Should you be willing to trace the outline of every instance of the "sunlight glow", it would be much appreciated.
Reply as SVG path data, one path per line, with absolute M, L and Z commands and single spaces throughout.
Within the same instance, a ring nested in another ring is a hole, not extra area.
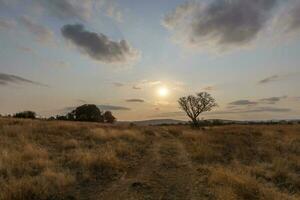
M 160 87 L 158 90 L 158 93 L 160 97 L 164 97 L 168 95 L 169 93 L 169 92 L 168 88 L 164 87 Z

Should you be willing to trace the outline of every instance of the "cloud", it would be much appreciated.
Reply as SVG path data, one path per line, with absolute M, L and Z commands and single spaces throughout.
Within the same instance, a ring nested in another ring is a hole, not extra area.
M 282 100 L 282 99 L 286 99 L 288 97 L 286 96 L 283 96 L 279 97 L 273 97 L 260 99 L 260 102 L 263 103 L 270 104 L 274 104 Z
M 229 103 L 229 105 L 237 106 L 244 105 L 257 105 L 258 103 L 254 101 L 244 100 L 239 100 Z
M 275 104 L 282 100 L 287 98 L 287 96 L 280 96 L 278 97 L 273 97 L 263 98 L 256 101 L 246 100 L 240 100 L 234 101 L 229 103 L 230 107 L 233 108 L 236 106 L 255 106 L 261 104 Z
M 80 99 L 75 100 L 80 103 L 86 104 L 88 102 L 86 100 Z
M 137 60 L 139 57 L 139 52 L 131 47 L 126 40 L 116 41 L 111 40 L 105 35 L 101 33 L 99 34 L 85 30 L 84 26 L 80 24 L 69 25 L 69 24 L 62 27 L 61 31 L 63 36 L 74 44 L 84 52 L 94 59 L 108 64 L 112 64 L 117 63 L 122 64 Z
M 188 45 L 200 47 L 209 46 L 217 47 L 219 49 L 224 49 L 234 47 L 238 47 L 249 43 L 256 39 L 259 33 L 264 30 L 268 21 L 271 16 L 270 13 L 276 2 L 276 0 L 213 0 L 206 3 L 200 2 L 188 2 L 178 6 L 176 9 L 166 15 L 163 21 L 163 25 L 168 29 L 174 33 L 175 39 L 178 42 L 182 41 Z
M 97 107 L 101 110 L 118 110 L 122 111 L 120 110 L 126 111 L 131 110 L 130 108 L 121 106 L 109 105 L 97 105 Z
M 121 106 L 111 105 L 96 105 L 102 112 L 103 110 L 106 111 L 108 110 L 113 111 L 126 111 L 131 110 L 130 108 Z M 69 112 L 77 108 L 74 106 L 71 107 L 67 107 L 62 110 L 65 112 Z M 86 104 L 87 102 L 85 101 L 80 102 Z
M 30 18 L 26 16 L 23 16 L 19 18 L 19 20 L 20 24 L 24 26 L 27 30 L 27 31 L 31 33 L 36 37 L 38 41 L 43 42 L 48 42 L 52 40 L 53 39 L 53 35 L 52 31 L 48 28 L 42 25 L 37 23 Z
M 55 17 L 63 20 L 78 19 L 86 21 L 90 19 L 93 15 L 100 12 L 118 22 L 123 22 L 123 15 L 121 10 L 118 4 L 113 0 L 34 0 L 35 4 L 41 8 L 46 12 L 51 15 Z
M 109 0 L 110 1 L 105 1 L 103 6 L 105 9 L 106 15 L 111 18 L 117 21 L 118 22 L 122 22 L 123 20 L 123 15 L 120 9 L 116 3 L 115 1 Z
M 213 111 L 204 113 L 202 114 L 206 116 L 213 115 L 218 115 L 237 114 L 258 113 L 284 113 L 291 112 L 292 110 L 288 108 L 267 107 L 257 107 L 259 108 L 243 109 L 235 109 L 233 110 L 229 109 L 229 110 Z M 180 111 L 175 111 L 173 112 L 169 112 L 159 113 L 151 117 L 183 117 L 187 115 L 184 112 Z
M 56 66 L 63 68 L 67 68 L 71 66 L 70 63 L 69 63 L 65 61 L 59 61 L 52 63 Z
M 19 46 L 18 49 L 19 50 L 26 53 L 30 53 L 34 52 L 32 48 L 29 47 Z
M 203 90 L 208 91 L 216 90 L 215 89 L 215 87 L 213 86 L 206 86 L 208 87 L 204 87 Z
M 132 89 L 137 90 L 143 89 L 142 88 L 137 86 L 133 86 Z
M 11 29 L 15 27 L 16 26 L 16 22 L 15 21 L 10 19 L 6 19 L 2 18 L 2 20 L 0 17 L 0 30 L 3 29 Z
M 113 82 L 112 84 L 116 87 L 123 87 L 125 84 L 118 82 Z
M 299 13 L 300 7 L 300 3 L 298 0 L 294 0 L 286 6 L 285 5 L 285 9 L 283 9 L 283 12 L 277 17 L 279 18 L 278 23 L 279 27 L 289 33 L 299 32 L 300 30 L 300 11 Z
M 52 15 L 58 18 L 63 19 L 70 19 L 74 18 L 81 19 L 88 19 L 91 15 L 93 7 L 93 0 L 83 0 L 85 1 L 79 0 L 36 0 L 34 1 Z
M 256 107 L 258 108 L 244 109 L 237 109 L 229 110 L 219 111 L 215 111 L 208 113 L 205 114 L 210 115 L 227 114 L 247 113 L 260 113 L 265 112 L 278 113 L 291 112 L 292 110 L 288 108 L 284 108 L 270 107 Z
M 23 78 L 23 77 L 18 76 L 10 74 L 0 73 L 0 85 L 7 85 L 11 83 L 16 84 L 29 84 L 41 86 L 45 87 L 49 87 L 48 85 L 38 82 Z
M 258 82 L 260 84 L 264 84 L 272 82 L 281 80 L 281 77 L 278 75 L 273 75 L 269 77 L 267 77 L 263 79 Z
M 142 99 L 127 99 L 126 102 L 140 103 L 146 102 Z

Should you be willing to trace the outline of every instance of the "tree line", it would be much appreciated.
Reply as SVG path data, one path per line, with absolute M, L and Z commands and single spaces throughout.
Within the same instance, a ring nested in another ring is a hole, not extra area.
M 58 115 L 55 117 L 51 117 L 47 119 L 52 120 L 58 120 L 79 121 L 96 122 L 105 123 L 113 123 L 117 120 L 115 116 L 114 117 L 111 111 L 109 111 L 101 112 L 99 108 L 96 105 L 92 104 L 85 104 L 78 107 L 77 107 L 73 110 L 65 115 Z M 36 117 L 36 113 L 32 111 L 22 111 L 24 112 L 19 112 L 13 115 L 14 118 L 24 118 L 35 119 Z

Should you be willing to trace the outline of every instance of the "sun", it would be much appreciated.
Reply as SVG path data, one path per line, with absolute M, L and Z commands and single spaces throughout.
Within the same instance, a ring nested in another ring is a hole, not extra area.
M 167 87 L 161 87 L 159 88 L 158 89 L 158 94 L 160 97 L 164 97 L 168 95 L 169 93 L 169 91 Z

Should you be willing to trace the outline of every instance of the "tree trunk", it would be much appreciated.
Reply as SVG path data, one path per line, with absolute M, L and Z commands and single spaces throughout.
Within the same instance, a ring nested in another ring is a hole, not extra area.
M 199 122 L 197 118 L 192 118 L 192 122 L 194 127 L 199 127 Z

